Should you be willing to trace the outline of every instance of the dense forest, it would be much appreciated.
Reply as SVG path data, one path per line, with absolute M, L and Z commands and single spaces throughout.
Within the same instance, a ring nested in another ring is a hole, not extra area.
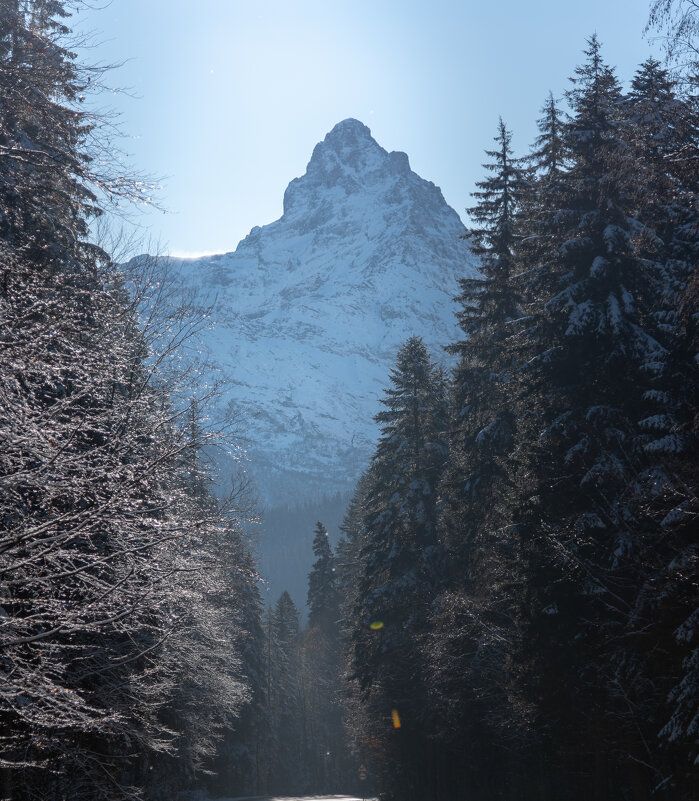
M 352 497 L 334 549 L 323 522 L 308 532 L 315 559 L 307 585 L 307 622 L 287 591 L 265 610 L 245 522 L 254 515 L 243 473 L 215 493 L 208 453 L 233 443 L 206 413 L 217 388 L 200 385 L 196 354 L 187 345 L 203 322 L 197 308 L 174 303 L 158 259 L 126 260 L 98 223 L 116 206 L 138 202 L 151 191 L 142 176 L 130 177 L 114 147 L 112 122 L 92 112 L 89 98 L 103 86 L 103 70 L 83 65 L 70 46 L 69 3 L 62 0 L 0 0 L 0 798 L 13 801 L 170 800 L 185 789 L 218 797 L 372 791 L 385 799 L 511 801 L 696 800 L 699 733 L 697 383 L 699 295 L 699 118 L 697 66 L 699 11 L 694 0 L 656 0 L 648 24 L 667 33 L 668 63 L 648 58 L 625 89 L 592 35 L 564 99 L 546 98 L 531 152 L 516 157 L 507 125 L 501 119 L 476 191 L 465 245 L 479 258 L 480 276 L 463 280 L 455 306 L 463 337 L 445 345 L 456 367 L 447 373 L 417 335 L 402 345 L 382 398 L 377 449 Z
M 201 451 L 221 439 L 203 420 L 209 389 L 196 390 L 196 367 L 182 359 L 182 346 L 199 323 L 184 309 L 170 309 L 154 263 L 126 275 L 92 234 L 104 209 L 141 198 L 145 182 L 124 175 L 112 146 L 110 121 L 81 110 L 87 95 L 102 85 L 102 70 L 85 68 L 66 47 L 65 3 L 3 0 L 0 10 L 0 797 L 16 799 L 105 799 L 168 796 L 214 756 L 225 729 L 253 700 L 251 661 L 243 658 L 260 614 L 256 571 L 238 524 L 244 514 L 244 486 L 236 483 L 225 502 L 214 500 Z
M 462 281 L 458 316 L 464 339 L 448 346 L 459 362 L 447 385 L 418 337 L 402 347 L 378 418 L 383 432 L 372 463 L 359 487 L 345 527 L 354 578 L 347 583 L 348 664 L 355 737 L 375 772 L 381 797 L 491 799 L 688 799 L 697 797 L 699 658 L 697 643 L 697 345 L 699 226 L 696 80 L 692 72 L 682 84 L 652 57 L 640 66 L 625 92 L 592 35 L 562 107 L 550 96 L 542 107 L 538 138 L 529 154 L 515 158 L 508 129 L 501 120 L 470 213 L 472 246 L 481 259 L 481 277 Z

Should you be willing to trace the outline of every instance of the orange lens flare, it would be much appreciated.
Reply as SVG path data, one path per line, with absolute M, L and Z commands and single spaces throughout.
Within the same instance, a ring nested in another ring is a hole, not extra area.
M 393 709 L 391 712 L 391 715 L 394 729 L 398 729 L 401 728 L 401 723 L 399 714 L 397 710 Z

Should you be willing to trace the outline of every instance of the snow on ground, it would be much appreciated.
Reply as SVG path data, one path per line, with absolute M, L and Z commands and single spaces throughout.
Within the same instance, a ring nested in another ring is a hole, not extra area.
M 217 798 L 215 801 L 375 801 L 377 800 L 366 796 L 329 795 L 325 796 L 306 796 L 302 797 L 296 796 L 254 797 Z M 177 801 L 214 801 L 209 796 L 198 791 L 196 792 L 184 792 L 179 795 Z

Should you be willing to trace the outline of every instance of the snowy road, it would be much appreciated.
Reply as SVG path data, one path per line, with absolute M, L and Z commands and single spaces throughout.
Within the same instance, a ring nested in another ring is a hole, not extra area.
M 309 796 L 299 797 L 295 796 L 255 797 L 220 798 L 215 801 L 375 801 L 375 799 L 365 796 L 330 795 L 326 796 Z M 180 801 L 210 801 L 205 796 L 183 793 L 180 797 Z

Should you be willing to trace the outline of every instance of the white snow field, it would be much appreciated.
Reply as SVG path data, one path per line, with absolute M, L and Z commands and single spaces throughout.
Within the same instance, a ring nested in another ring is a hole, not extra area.
M 303 797 L 293 796 L 252 797 L 218 798 L 214 801 L 376 801 L 373 797 L 365 796 L 327 795 L 329 796 L 307 796 Z M 204 795 L 199 792 L 183 792 L 178 796 L 177 801 L 213 801 L 209 796 Z

